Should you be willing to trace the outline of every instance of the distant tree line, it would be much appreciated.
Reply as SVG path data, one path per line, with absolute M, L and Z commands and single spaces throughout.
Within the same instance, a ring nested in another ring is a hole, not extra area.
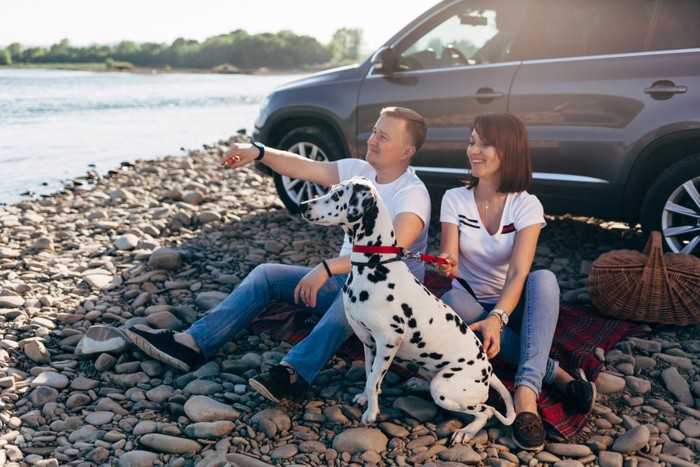
M 56 63 L 111 63 L 122 62 L 144 67 L 200 68 L 207 69 L 226 64 L 242 69 L 256 69 L 262 67 L 278 69 L 288 69 L 342 64 L 355 61 L 359 58 L 362 35 L 361 29 L 342 28 L 336 31 L 330 43 L 325 45 L 318 42 L 315 38 L 286 31 L 275 33 L 248 34 L 245 30 L 236 30 L 226 34 L 211 37 L 201 42 L 179 38 L 169 45 L 161 43 L 138 43 L 131 41 L 123 41 L 114 46 L 92 45 L 85 47 L 75 47 L 66 39 L 49 47 L 24 47 L 18 43 L 13 43 L 4 49 L 0 49 L 0 65 Z

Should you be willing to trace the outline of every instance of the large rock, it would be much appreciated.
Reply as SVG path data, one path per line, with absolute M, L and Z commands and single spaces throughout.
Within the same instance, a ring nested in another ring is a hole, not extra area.
M 240 412 L 229 405 L 217 401 L 206 396 L 196 395 L 188 399 L 184 406 L 185 413 L 192 421 L 197 422 L 228 421 L 234 421 L 240 416 Z
M 144 435 L 139 438 L 139 443 L 143 446 L 162 452 L 176 454 L 184 454 L 190 452 L 199 452 L 202 447 L 200 444 L 193 440 L 181 437 L 178 437 L 155 433 L 150 433 Z
M 125 335 L 119 328 L 103 325 L 94 325 L 89 328 L 76 347 L 75 352 L 76 355 L 84 355 L 108 353 L 122 354 L 131 344 Z
M 387 449 L 388 438 L 378 429 L 372 428 L 352 428 L 342 432 L 333 438 L 332 448 L 339 452 L 348 452 L 352 454 L 361 454 L 368 450 L 379 453 Z
M 154 452 L 139 450 L 133 450 L 125 453 L 119 456 L 118 467 L 151 467 L 155 465 L 159 458 L 159 454 Z
M 623 454 L 630 454 L 639 450 L 646 446 L 650 438 L 650 432 L 646 425 L 638 425 L 617 438 L 613 444 L 611 450 Z
M 154 269 L 178 270 L 182 266 L 183 262 L 182 254 L 179 250 L 168 248 L 157 248 L 151 255 L 149 259 L 149 266 Z
M 203 292 L 197 295 L 195 299 L 195 303 L 200 309 L 205 310 L 209 310 L 213 308 L 225 299 L 229 294 L 221 292 L 215 291 L 209 291 L 207 292 Z

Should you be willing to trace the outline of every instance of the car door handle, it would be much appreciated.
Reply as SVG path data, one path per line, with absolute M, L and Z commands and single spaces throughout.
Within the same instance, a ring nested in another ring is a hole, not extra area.
M 658 94 L 681 94 L 687 92 L 687 86 L 671 86 L 669 87 L 651 87 L 645 88 L 644 92 L 651 95 Z
M 665 80 L 661 80 L 656 82 L 651 86 L 644 89 L 645 93 L 652 96 L 652 98 L 659 100 L 669 99 L 672 95 L 677 94 L 682 94 L 687 92 L 687 86 L 676 86 L 673 82 Z
M 478 92 L 470 97 L 476 99 L 480 103 L 486 104 L 492 101 L 492 100 L 504 97 L 504 93 L 495 91 L 490 88 L 482 88 L 477 91 Z

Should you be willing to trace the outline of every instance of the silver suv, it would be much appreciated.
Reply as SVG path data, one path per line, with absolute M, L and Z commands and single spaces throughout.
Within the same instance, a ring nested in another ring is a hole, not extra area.
M 469 128 L 477 114 L 489 111 L 508 111 L 518 116 L 529 130 L 535 174 L 531 189 L 542 201 L 547 213 L 583 215 L 642 224 L 644 231 L 662 230 L 669 250 L 700 254 L 700 0 L 450 0 L 441 2 L 409 24 L 362 64 L 324 72 L 279 88 L 266 98 L 256 123 L 254 139 L 317 159 L 334 160 L 343 157 L 364 157 L 366 142 L 381 107 L 395 105 L 410 107 L 426 117 L 429 129 L 427 141 L 412 164 L 438 204 L 445 189 L 459 185 L 467 164 L 465 152 Z M 273 174 L 281 199 L 293 211 L 299 202 L 323 192 L 323 188 Z

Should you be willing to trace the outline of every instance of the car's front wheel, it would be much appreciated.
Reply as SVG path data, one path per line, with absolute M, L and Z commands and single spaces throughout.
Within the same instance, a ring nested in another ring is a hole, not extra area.
M 315 127 L 303 127 L 294 130 L 285 135 L 278 146 L 279 148 L 316 161 L 335 161 L 342 157 L 342 151 L 340 145 L 334 137 Z M 327 191 L 327 187 L 310 182 L 291 178 L 274 172 L 273 176 L 276 189 L 280 198 L 288 210 L 293 213 L 299 212 L 299 203 L 324 195 Z
M 641 219 L 642 226 L 647 234 L 654 230 L 662 231 L 667 246 L 672 251 L 700 256 L 700 154 L 682 160 L 666 169 L 651 186 L 648 191 L 642 206 Z

